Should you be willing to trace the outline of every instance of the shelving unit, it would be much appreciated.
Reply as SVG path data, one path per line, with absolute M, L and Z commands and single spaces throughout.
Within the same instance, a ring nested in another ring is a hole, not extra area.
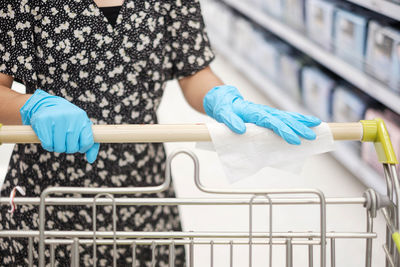
M 278 19 L 247 4 L 246 1 L 228 0 L 223 0 L 223 2 L 247 16 L 262 26 L 266 29 L 295 47 L 332 71 L 368 94 L 396 112 L 400 115 L 400 95 L 397 94 L 381 82 L 348 63 L 331 52 L 326 50 L 308 38 L 305 34 L 293 29 Z
M 398 4 L 391 2 L 383 0 L 346 0 L 348 1 L 371 10 L 396 20 L 400 20 L 400 4 Z
M 217 34 L 213 34 L 210 31 L 211 41 L 213 46 L 219 54 L 227 59 L 251 81 L 273 102 L 282 109 L 299 112 L 305 114 L 311 114 L 311 112 L 306 109 L 292 99 L 284 90 L 280 88 L 273 82 L 266 77 L 255 67 L 230 47 L 226 45 L 224 41 L 218 40 Z M 383 194 L 386 192 L 386 188 L 384 180 L 377 172 L 364 162 L 351 150 L 341 143 L 336 143 L 337 149 L 331 154 L 340 162 L 355 176 L 365 185 L 374 189 Z

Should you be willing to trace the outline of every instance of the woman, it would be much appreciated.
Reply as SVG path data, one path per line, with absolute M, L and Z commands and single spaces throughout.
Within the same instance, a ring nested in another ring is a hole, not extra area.
M 321 122 L 315 118 L 281 111 L 245 101 L 235 87 L 223 85 L 208 66 L 214 57 L 205 31 L 198 0 L 189 1 L 175 0 L 162 1 L 156 0 L 95 1 L 86 0 L 45 1 L 39 0 L 22 1 L 6 0 L 0 2 L 0 121 L 4 124 L 22 124 L 31 125 L 42 144 L 17 145 L 14 150 L 1 194 L 7 196 L 16 185 L 23 187 L 29 196 L 38 197 L 43 190 L 50 186 L 109 187 L 144 186 L 159 184 L 163 180 L 165 153 L 162 144 L 95 144 L 90 124 L 157 124 L 156 112 L 167 80 L 178 79 L 186 99 L 193 108 L 209 115 L 238 133 L 245 133 L 245 121 L 272 129 L 291 144 L 300 144 L 300 137 L 314 140 L 315 134 L 309 128 L 317 125 Z M 120 207 L 118 211 L 118 230 L 145 231 L 181 231 L 177 207 Z M 92 230 L 91 208 L 48 206 L 46 210 L 46 229 L 81 230 Z M 0 215 L 0 229 L 38 229 L 37 209 L 31 206 L 20 206 L 12 217 L 7 211 L 8 207 L 2 207 Z M 0 240 L 0 266 L 27 266 L 27 240 L 6 238 Z M 111 208 L 102 208 L 97 220 L 98 230 L 111 230 Z M 69 247 L 56 246 L 56 260 L 60 266 L 69 266 Z M 149 247 L 137 247 L 137 263 L 146 267 L 152 258 Z M 98 248 L 98 266 L 111 266 L 110 248 Z M 121 246 L 118 250 L 118 265 L 124 266 L 133 260 L 129 248 Z M 91 247 L 82 247 L 80 254 L 81 265 L 91 266 Z M 14 78 L 22 81 L 26 86 L 27 94 L 19 94 L 10 90 Z M 168 252 L 160 248 L 157 254 L 157 261 L 160 267 L 168 263 Z M 176 247 L 176 266 L 183 266 L 185 261 L 184 248 Z M 156 195 L 160 197 L 175 197 L 172 185 L 169 190 Z M 100 9 L 108 5 L 115 6 L 110 9 Z

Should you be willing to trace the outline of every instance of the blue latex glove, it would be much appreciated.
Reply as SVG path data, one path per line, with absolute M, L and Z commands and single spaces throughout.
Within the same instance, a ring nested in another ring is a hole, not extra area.
M 287 112 L 283 111 L 263 105 L 256 104 L 244 100 L 237 88 L 232 86 L 225 85 L 215 87 L 206 94 L 203 101 L 203 105 L 207 115 L 222 123 L 226 124 L 234 133 L 243 134 L 246 130 L 245 123 L 253 123 L 259 126 L 271 129 L 289 143 L 299 145 L 301 142 L 299 136 L 309 140 L 314 140 L 316 135 L 309 127 L 317 126 L 321 123 L 320 119 L 312 116 L 307 116 L 292 112 Z
M 41 142 L 43 148 L 50 152 L 67 153 L 86 153 L 86 158 L 89 163 L 93 163 L 97 156 L 99 149 L 99 144 L 94 142 L 94 140 L 91 126 L 92 124 L 85 111 L 76 106 L 65 99 L 60 97 L 51 95 L 41 90 L 36 90 L 34 94 L 28 99 L 20 111 L 23 124 L 27 125 L 31 125 L 36 134 Z

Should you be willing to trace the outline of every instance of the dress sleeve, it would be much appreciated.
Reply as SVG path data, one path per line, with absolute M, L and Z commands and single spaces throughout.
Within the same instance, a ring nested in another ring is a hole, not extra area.
M 16 79 L 24 82 L 25 83 L 32 83 L 36 80 L 36 76 L 34 68 L 34 54 L 33 27 L 32 10 L 27 1 L 2 0 L 0 3 L 0 72 L 12 76 Z
M 207 35 L 201 11 L 199 0 L 171 0 L 172 4 L 169 13 L 169 23 L 167 27 L 169 33 L 172 39 L 171 47 L 172 73 L 171 78 L 176 79 L 180 79 L 191 75 L 208 66 L 215 57 L 210 45 L 209 39 Z

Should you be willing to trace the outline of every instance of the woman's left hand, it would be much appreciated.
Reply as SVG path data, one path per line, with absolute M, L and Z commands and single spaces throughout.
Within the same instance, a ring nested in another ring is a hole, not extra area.
M 271 129 L 289 143 L 297 145 L 301 144 L 300 137 L 310 140 L 315 140 L 316 134 L 308 127 L 314 127 L 320 124 L 321 120 L 313 116 L 308 116 L 293 112 L 287 112 L 283 111 L 263 105 L 257 104 L 244 100 L 237 88 L 232 86 L 225 85 L 215 87 L 206 94 L 203 101 L 204 108 L 207 114 L 218 121 L 227 125 L 230 129 L 236 133 L 241 134 L 245 133 L 246 129 L 245 123 L 253 123 L 259 126 Z

